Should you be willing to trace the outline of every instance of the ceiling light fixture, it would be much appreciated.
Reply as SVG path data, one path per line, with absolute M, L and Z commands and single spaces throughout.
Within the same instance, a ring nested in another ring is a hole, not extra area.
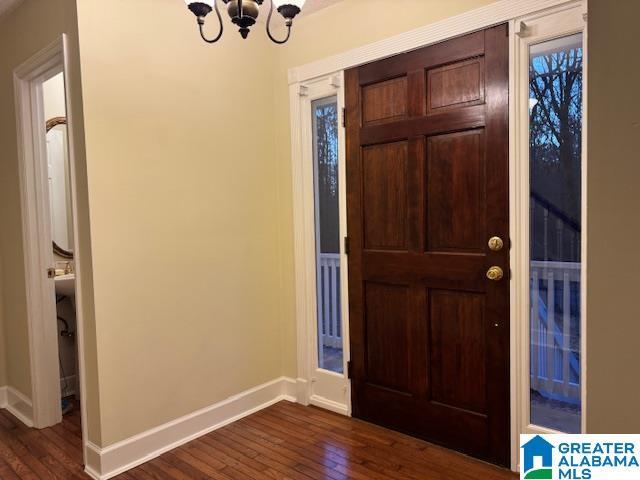
M 270 0 L 270 9 L 267 20 L 266 29 L 268 37 L 276 44 L 285 44 L 290 38 L 293 20 L 301 11 L 306 0 Z M 196 16 L 201 36 L 208 43 L 216 43 L 222 36 L 224 28 L 222 17 L 218 5 L 218 0 L 185 0 L 190 11 Z M 257 19 L 264 0 L 221 0 L 227 7 L 227 11 L 233 23 L 238 26 L 241 36 L 246 39 Z M 287 30 L 286 36 L 281 40 L 277 39 L 272 35 L 270 26 L 274 8 L 284 17 Z M 219 23 L 219 30 L 216 36 L 212 38 L 207 38 L 204 32 L 205 17 L 215 10 Z

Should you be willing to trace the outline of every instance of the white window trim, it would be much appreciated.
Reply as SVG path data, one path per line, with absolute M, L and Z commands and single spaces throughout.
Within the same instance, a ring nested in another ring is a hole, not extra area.
M 296 305 L 298 332 L 298 401 L 303 404 L 311 404 L 346 415 L 350 414 L 350 390 L 346 373 L 349 356 L 348 313 L 348 286 L 347 259 L 342 240 L 340 244 L 340 284 L 343 351 L 343 375 L 318 369 L 316 248 L 315 189 L 312 119 L 312 101 L 336 95 L 340 120 L 344 106 L 343 73 L 328 75 L 300 85 L 290 87 L 292 124 L 297 128 L 294 143 L 298 144 L 297 161 L 292 164 L 295 196 L 294 213 L 296 228 L 295 248 L 296 260 Z M 339 124 L 338 135 L 340 238 L 346 237 L 346 182 L 345 159 L 345 130 Z
M 436 43 L 508 21 L 510 36 L 510 91 L 514 93 L 518 84 L 516 62 L 516 39 L 515 30 L 525 24 L 562 11 L 579 10 L 583 22 L 584 40 L 586 47 L 586 25 L 587 0 L 502 0 L 384 40 L 288 70 L 290 92 L 292 185 L 294 209 L 294 235 L 298 377 L 298 402 L 309 404 L 310 360 L 309 317 L 315 310 L 315 262 L 310 265 L 308 252 L 309 238 L 314 238 L 315 232 L 309 232 L 308 216 L 313 214 L 313 204 L 308 201 L 314 194 L 304 182 L 304 144 L 310 140 L 304 136 L 301 121 L 302 100 L 306 87 L 315 80 L 322 81 L 337 76 L 342 79 L 344 70 Z M 528 329 L 528 280 L 523 284 L 523 274 L 528 276 L 528 262 L 526 272 L 520 268 L 527 259 L 522 257 L 523 245 L 514 241 L 511 256 L 511 265 L 514 272 L 510 287 L 511 303 L 510 327 L 511 371 L 511 469 L 517 472 L 519 464 L 519 433 L 527 433 L 523 426 L 523 356 L 517 352 L 523 341 L 522 336 L 523 325 Z M 520 152 L 516 145 L 518 137 L 517 132 L 522 122 L 517 120 L 517 103 L 513 94 L 510 100 L 510 232 L 512 240 L 522 233 L 516 224 L 521 217 L 523 186 L 525 184 L 528 203 L 528 177 L 523 185 L 521 175 L 523 171 Z M 585 295 L 586 265 L 583 261 L 582 276 L 582 356 L 582 421 L 584 432 L 586 423 L 586 308 Z M 583 135 L 583 232 L 586 226 L 586 128 Z M 586 94 L 587 90 L 586 69 L 587 54 L 585 49 L 584 100 L 583 121 L 586 126 Z M 344 315 L 345 360 L 348 358 L 348 317 Z M 346 223 L 346 205 L 341 205 L 341 223 Z M 586 253 L 586 235 L 582 234 L 582 254 Z M 340 157 L 341 169 L 345 168 L 344 157 Z M 540 433 L 551 433 L 550 430 L 539 428 Z M 344 103 L 344 91 L 338 95 Z M 341 190 L 341 202 L 347 200 Z M 345 300 L 342 310 L 349 310 Z M 528 360 L 525 375 L 528 383 Z M 343 139 L 339 148 L 344 152 Z M 528 243 L 524 252 L 528 254 Z M 346 281 L 342 285 L 346 292 Z
M 510 190 L 512 211 L 511 216 L 511 237 L 513 241 L 511 263 L 513 270 L 511 306 L 512 328 L 516 348 L 512 350 L 512 381 L 516 385 L 515 403 L 512 407 L 512 448 L 519 455 L 519 442 L 516 434 L 540 434 L 560 432 L 530 423 L 530 304 L 529 277 L 530 246 L 529 210 L 530 206 L 529 145 L 529 47 L 533 44 L 578 33 L 583 33 L 583 126 L 582 147 L 581 256 L 582 260 L 581 271 L 581 431 L 586 432 L 587 405 L 586 400 L 586 293 L 587 271 L 586 259 L 587 187 L 587 78 L 587 0 L 542 13 L 514 19 L 511 37 L 512 47 L 511 89 L 514 93 L 511 102 L 511 186 Z

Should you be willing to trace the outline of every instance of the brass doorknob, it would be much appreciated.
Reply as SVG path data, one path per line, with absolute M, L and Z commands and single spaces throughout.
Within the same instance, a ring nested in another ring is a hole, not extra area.
M 494 236 L 489 239 L 488 244 L 490 250 L 495 251 L 500 251 L 504 247 L 504 243 L 502 239 L 498 236 Z
M 488 269 L 488 270 L 486 275 L 489 280 L 495 281 L 499 281 L 503 278 L 504 274 L 503 270 L 499 267 L 497 266 L 493 266 Z

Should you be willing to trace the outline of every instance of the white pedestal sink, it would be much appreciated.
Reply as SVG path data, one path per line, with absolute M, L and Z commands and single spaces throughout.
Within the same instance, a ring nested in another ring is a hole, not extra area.
M 75 295 L 75 274 L 72 273 L 55 277 L 55 291 L 56 295 L 62 295 L 73 298 Z

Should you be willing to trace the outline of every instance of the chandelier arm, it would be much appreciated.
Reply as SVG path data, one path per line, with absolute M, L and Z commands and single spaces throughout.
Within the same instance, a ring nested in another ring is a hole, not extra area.
M 221 14 L 220 13 L 217 0 L 213 0 L 215 11 L 217 15 L 220 27 L 219 26 L 219 31 L 216 37 L 212 39 L 206 38 L 204 31 L 204 26 L 205 22 L 203 17 L 198 17 L 198 23 L 201 37 L 205 42 L 210 43 L 214 43 L 218 41 L 223 36 L 224 26 Z
M 284 44 L 290 39 L 292 23 L 290 19 L 288 19 L 286 24 L 287 28 L 287 33 L 286 37 L 282 40 L 275 39 L 270 30 L 270 26 L 271 20 L 273 13 L 274 7 L 273 0 L 271 0 L 271 6 L 267 21 L 266 29 L 268 37 L 276 44 Z

